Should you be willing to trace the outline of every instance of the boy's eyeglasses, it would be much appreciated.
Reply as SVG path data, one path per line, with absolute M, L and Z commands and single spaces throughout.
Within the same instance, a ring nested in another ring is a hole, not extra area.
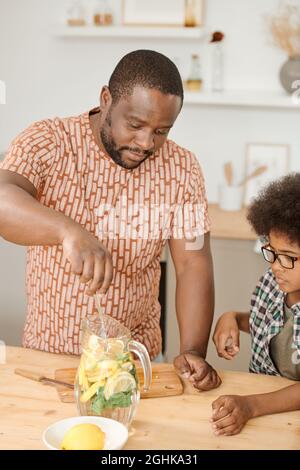
M 279 262 L 282 267 L 288 269 L 293 269 L 295 261 L 299 260 L 300 258 L 300 257 L 296 257 L 283 254 L 277 254 L 277 253 L 266 246 L 265 246 L 261 248 L 261 249 L 264 259 L 268 262 L 272 264 L 273 263 L 278 259 Z

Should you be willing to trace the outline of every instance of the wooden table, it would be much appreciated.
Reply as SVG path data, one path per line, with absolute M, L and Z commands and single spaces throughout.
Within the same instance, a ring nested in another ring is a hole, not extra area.
M 239 435 L 230 437 L 216 437 L 212 432 L 209 421 L 212 401 L 222 394 L 245 394 L 274 391 L 292 382 L 282 378 L 237 372 L 219 372 L 224 384 L 218 389 L 199 393 L 185 383 L 185 392 L 182 396 L 148 399 L 141 400 L 125 449 L 285 449 L 300 449 L 300 411 L 286 413 L 258 418 L 250 421 Z M 60 402 L 55 388 L 32 381 L 14 374 L 14 369 L 18 367 L 42 372 L 52 377 L 56 368 L 76 367 L 79 359 L 73 356 L 56 355 L 27 349 L 8 347 L 6 364 L 0 366 L 0 449 L 45 449 L 41 439 L 43 430 L 55 421 L 77 415 L 76 404 L 67 404 Z

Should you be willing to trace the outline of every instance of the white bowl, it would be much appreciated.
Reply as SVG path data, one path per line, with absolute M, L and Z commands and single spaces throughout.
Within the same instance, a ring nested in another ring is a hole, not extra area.
M 128 430 L 124 425 L 117 421 L 108 418 L 91 416 L 80 416 L 65 419 L 57 422 L 49 426 L 43 433 L 43 442 L 50 450 L 60 450 L 65 433 L 72 427 L 79 424 L 93 424 L 98 425 L 105 434 L 105 441 L 104 450 L 118 450 L 123 448 L 128 438 Z

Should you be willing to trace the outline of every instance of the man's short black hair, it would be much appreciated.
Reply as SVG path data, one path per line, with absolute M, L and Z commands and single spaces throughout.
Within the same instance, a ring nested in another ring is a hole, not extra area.
M 292 173 L 271 183 L 262 190 L 257 197 L 249 207 L 247 216 L 248 220 L 258 235 L 268 237 L 271 231 L 277 232 L 287 237 L 293 243 L 297 243 L 300 247 L 300 173 Z
M 115 68 L 110 78 L 108 85 L 114 104 L 122 97 L 130 96 L 135 86 L 159 90 L 161 93 L 179 96 L 183 102 L 183 90 L 182 81 L 178 70 L 176 66 L 169 58 L 162 54 L 151 50 L 136 50 L 125 55 L 119 62 Z

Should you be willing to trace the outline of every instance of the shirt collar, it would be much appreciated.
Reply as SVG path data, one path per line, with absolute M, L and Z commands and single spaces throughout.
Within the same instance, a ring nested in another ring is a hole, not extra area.
M 280 306 L 280 309 L 283 313 L 283 308 L 286 297 L 287 294 L 280 290 L 275 278 L 273 274 L 271 268 L 269 271 L 271 288 L 270 289 L 269 298 L 270 302 L 269 306 L 269 310 L 273 312 L 276 308 L 276 311 Z M 291 307 L 291 311 L 293 312 L 294 317 L 299 317 L 300 319 L 300 301 L 299 301 Z

